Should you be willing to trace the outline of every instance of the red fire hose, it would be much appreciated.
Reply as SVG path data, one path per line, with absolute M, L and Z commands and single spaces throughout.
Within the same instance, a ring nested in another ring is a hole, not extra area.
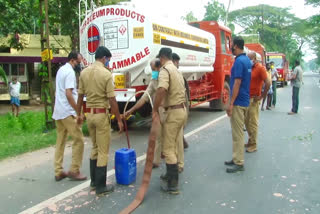
M 152 171 L 152 165 L 154 157 L 154 152 L 156 140 L 159 133 L 158 132 L 160 128 L 160 121 L 158 120 L 156 121 L 152 121 L 152 125 L 149 137 L 148 144 L 146 161 L 145 165 L 144 172 L 142 179 L 142 182 L 137 193 L 135 198 L 128 207 L 127 207 L 120 212 L 120 214 L 127 214 L 131 213 L 143 202 L 144 198 L 145 195 L 148 189 L 151 177 Z M 127 125 L 125 120 L 125 124 L 124 124 L 126 132 L 128 144 L 129 149 L 130 148 L 130 144 L 129 139 Z M 153 107 L 152 102 L 150 95 L 146 92 L 148 96 L 152 107 Z M 131 100 L 132 96 L 128 101 L 124 109 L 124 114 L 127 107 L 128 103 Z M 139 93 L 145 92 L 146 91 L 138 91 L 134 96 Z

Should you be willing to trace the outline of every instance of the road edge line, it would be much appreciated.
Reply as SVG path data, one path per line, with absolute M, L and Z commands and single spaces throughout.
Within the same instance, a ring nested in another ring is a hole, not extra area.
M 32 214 L 40 211 L 52 204 L 54 204 L 78 192 L 88 187 L 89 187 L 91 181 L 87 179 L 87 181 L 80 184 L 59 194 L 39 203 L 38 204 L 23 211 L 18 214 Z M 192 131 L 191 131 L 184 135 L 187 138 L 200 131 L 214 124 L 227 117 L 227 115 L 225 114 L 221 116 L 212 121 L 209 122 Z M 144 154 L 138 157 L 136 162 L 138 163 L 145 160 L 146 158 L 146 154 Z M 115 170 L 114 169 L 107 171 L 107 177 L 113 176 L 115 174 Z

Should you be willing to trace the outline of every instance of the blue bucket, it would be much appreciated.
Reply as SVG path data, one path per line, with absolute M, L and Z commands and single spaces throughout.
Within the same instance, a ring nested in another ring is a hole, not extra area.
M 128 185 L 135 181 L 136 179 L 136 170 L 137 172 L 136 163 L 136 153 L 134 149 L 122 148 L 115 152 L 115 168 L 116 182 L 119 184 L 124 185 Z

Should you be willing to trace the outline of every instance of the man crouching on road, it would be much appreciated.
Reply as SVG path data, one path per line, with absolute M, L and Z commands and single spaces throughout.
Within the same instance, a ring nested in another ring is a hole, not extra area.
M 246 145 L 247 149 L 245 151 L 249 153 L 257 151 L 257 143 L 259 120 L 259 110 L 261 98 L 262 99 L 266 97 L 271 84 L 268 78 L 266 68 L 262 64 L 257 61 L 255 52 L 250 52 L 248 55 L 253 64 L 252 69 L 250 87 L 250 103 L 249 107 L 245 121 L 245 124 L 249 138 L 248 142 Z M 263 94 L 261 94 L 263 83 L 265 84 L 265 88 Z
M 227 113 L 230 118 L 232 132 L 233 148 L 232 161 L 225 161 L 225 165 L 231 166 L 233 168 L 227 168 L 226 171 L 228 173 L 232 173 L 244 170 L 244 134 L 243 130 L 244 124 L 245 119 L 250 101 L 250 94 L 249 94 L 251 75 L 251 69 L 252 65 L 249 59 L 244 52 L 244 40 L 240 37 L 234 37 L 232 45 L 232 53 L 236 56 L 231 72 L 230 88 L 231 90 L 231 99 L 229 107 L 227 109 Z
M 109 106 L 111 106 L 111 111 L 117 117 L 118 125 L 121 133 L 123 130 L 123 125 L 115 97 L 113 81 L 111 72 L 107 68 L 111 57 L 111 53 L 105 46 L 101 46 L 96 50 L 95 57 L 95 62 L 81 72 L 79 80 L 79 94 L 77 107 L 78 109 L 78 123 L 82 124 L 83 116 L 80 116 L 84 95 L 86 95 L 86 106 L 87 120 L 89 132 L 92 142 L 92 147 L 90 161 L 90 170 L 91 182 L 90 187 L 96 190 L 96 196 L 102 196 L 115 190 L 113 185 L 106 185 L 108 157 L 111 137 L 111 130 L 108 112 Z
M 172 61 L 172 50 L 169 48 L 162 48 L 159 53 L 159 57 L 162 68 L 160 70 L 158 88 L 156 92 L 153 114 L 153 120 L 159 120 L 159 106 L 163 103 L 167 115 L 166 119 L 162 123 L 162 131 L 163 155 L 165 156 L 166 166 L 166 174 L 161 176 L 162 184 L 161 188 L 165 191 L 171 194 L 179 194 L 178 185 L 178 179 L 179 175 L 178 168 L 177 148 L 183 139 L 183 128 L 187 119 L 187 114 L 185 104 L 186 101 L 185 96 L 185 89 L 183 77 Z

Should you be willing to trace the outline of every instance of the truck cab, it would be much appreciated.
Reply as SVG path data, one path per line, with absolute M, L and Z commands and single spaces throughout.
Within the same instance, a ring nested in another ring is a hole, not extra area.
M 229 84 L 231 73 L 231 69 L 234 61 L 234 57 L 231 50 L 232 33 L 230 29 L 219 24 L 215 21 L 201 21 L 199 22 L 195 22 L 189 23 L 190 25 L 201 29 L 211 33 L 215 36 L 216 40 L 216 60 L 213 66 L 213 72 L 206 73 L 202 79 L 203 83 L 200 85 L 200 89 L 201 88 L 206 85 L 210 86 L 210 90 L 208 98 L 205 102 L 210 101 L 210 107 L 214 109 L 218 109 L 222 110 L 226 109 L 230 99 L 230 88 Z M 199 85 L 189 81 L 189 85 L 191 93 L 191 100 L 195 99 L 195 93 L 192 93 L 194 87 L 198 87 Z
M 266 64 L 266 52 L 264 46 L 258 43 L 248 43 L 250 44 L 245 44 L 246 47 L 251 50 L 256 52 L 257 53 L 261 56 L 261 64 L 265 66 Z
M 288 84 L 287 83 L 288 66 L 288 62 L 286 58 L 286 55 L 282 53 L 270 52 L 269 52 L 266 54 L 267 62 L 274 62 L 274 65 L 278 72 L 278 76 L 277 85 L 280 85 L 278 86 L 283 87 Z

